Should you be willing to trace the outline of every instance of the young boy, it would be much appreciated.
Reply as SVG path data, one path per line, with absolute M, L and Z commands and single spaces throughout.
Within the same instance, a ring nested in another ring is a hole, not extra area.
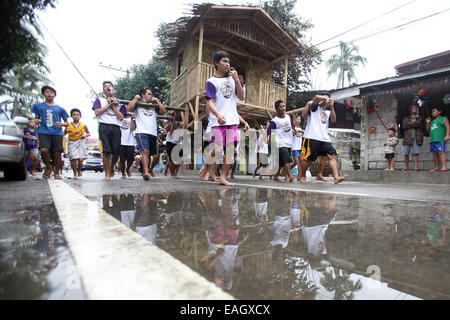
M 279 167 L 274 177 L 274 181 L 281 181 L 279 178 L 279 173 L 282 168 L 284 169 L 285 181 L 293 182 L 294 176 L 290 174 L 291 166 L 293 162 L 291 155 L 292 141 L 292 135 L 293 137 L 292 128 L 293 125 L 291 117 L 286 116 L 286 108 L 284 103 L 281 99 L 275 102 L 275 107 L 277 114 L 277 116 L 271 120 L 267 130 L 267 133 L 270 139 L 271 131 L 276 128 L 276 138 L 277 146 L 279 153 Z
M 177 158 L 182 158 L 182 151 L 178 152 L 178 157 L 174 151 L 174 149 L 181 143 L 182 137 L 175 137 L 174 131 L 182 128 L 182 123 L 178 121 L 175 121 L 175 113 L 173 119 L 173 120 L 166 124 L 164 128 L 164 132 L 166 132 L 166 147 L 168 158 L 168 166 L 170 170 L 172 179 L 178 179 L 177 173 L 179 169 L 181 163 Z
M 293 136 L 292 147 L 292 154 L 294 162 L 291 166 L 291 170 L 297 166 L 298 164 L 298 169 L 297 180 L 300 181 L 301 177 L 301 168 L 300 164 L 301 158 L 300 159 L 303 135 L 304 131 L 301 127 L 301 117 L 299 116 L 293 116 L 294 120 L 293 122 L 294 124 Z
M 435 168 L 429 171 L 434 172 L 439 171 L 439 159 L 441 162 L 441 167 L 440 171 L 448 171 L 446 167 L 446 143 L 450 138 L 450 126 L 449 121 L 447 117 L 441 115 L 442 111 L 441 107 L 432 107 L 432 113 L 433 121 L 429 116 L 426 120 L 426 128 L 430 135 L 430 150 L 433 154 L 433 157 Z
M 266 168 L 268 165 L 268 161 L 269 159 L 268 154 L 267 133 L 267 125 L 259 124 L 257 123 L 258 128 L 259 126 L 259 130 L 257 133 L 257 166 L 254 171 L 253 173 L 253 177 L 254 179 L 257 173 L 257 172 L 261 167 Z M 262 179 L 262 175 L 260 175 L 259 179 L 261 180 Z
M 120 105 L 118 99 L 115 98 L 115 91 L 112 83 L 108 81 L 103 81 L 103 92 L 106 98 L 97 98 L 92 107 L 99 123 L 99 137 L 102 147 L 102 158 L 104 166 L 105 176 L 104 180 L 109 181 L 114 175 L 114 167 L 120 156 L 121 136 L 121 129 L 120 131 L 121 121 L 127 112 L 126 106 Z
M 306 172 L 310 165 L 314 161 L 320 156 L 326 157 L 329 163 L 334 179 L 334 183 L 337 184 L 347 179 L 347 175 L 339 176 L 337 162 L 335 157 L 337 153 L 331 143 L 331 140 L 327 131 L 330 120 L 334 124 L 336 121 L 336 114 L 334 108 L 334 101 L 330 98 L 330 94 L 326 92 L 315 96 L 312 100 L 307 103 L 302 112 L 302 119 L 308 119 L 307 125 L 304 133 L 302 142 L 301 165 L 301 175 L 300 180 L 303 184 L 309 182 L 306 177 Z M 320 169 L 317 176 L 322 175 L 322 173 Z
M 229 186 L 234 186 L 226 180 L 226 175 L 233 161 L 234 152 L 239 138 L 238 126 L 241 121 L 245 125 L 246 129 L 249 129 L 248 123 L 243 120 L 238 113 L 236 104 L 238 100 L 244 100 L 244 91 L 236 70 L 230 67 L 230 53 L 220 50 L 214 54 L 213 59 L 216 72 L 212 77 L 207 80 L 205 97 L 206 99 L 206 108 L 213 114 L 210 118 L 212 131 L 212 142 L 214 142 L 215 149 L 214 153 L 216 157 L 213 169 L 214 173 L 218 165 L 217 156 L 221 155 L 225 147 L 224 161 L 218 182 L 219 184 Z
M 70 114 L 73 120 L 67 127 L 64 132 L 64 135 L 68 134 L 68 140 L 67 151 L 69 158 L 70 162 L 74 175 L 73 179 L 77 179 L 82 176 L 81 168 L 84 160 L 88 157 L 86 142 L 85 138 L 90 136 L 90 133 L 86 125 L 80 122 L 81 114 L 81 110 L 75 108 L 70 111 Z
M 388 137 L 385 143 L 384 142 L 385 150 L 385 157 L 387 160 L 387 166 L 386 171 L 393 171 L 395 170 L 394 166 L 395 162 L 395 155 L 394 150 L 396 145 L 398 144 L 399 140 L 395 135 L 396 131 L 395 128 L 389 128 L 387 132 L 388 133 Z
M 65 110 L 65 109 L 55 103 L 54 99 L 56 95 L 56 90 L 49 86 L 44 86 L 41 90 L 42 95 L 45 97 L 45 102 L 34 104 L 32 110 L 35 115 L 35 121 L 39 126 L 37 131 L 38 133 L 39 146 L 43 160 L 46 166 L 42 177 L 46 179 L 50 178 L 51 173 L 53 169 L 55 179 L 62 179 L 60 173 L 62 166 L 62 161 L 61 154 L 63 151 L 63 132 L 62 127 L 66 127 L 69 125 L 68 120 L 69 116 Z M 53 168 L 50 160 L 50 152 L 53 156 L 54 162 Z M 65 122 L 61 123 L 61 118 Z
M 141 158 L 143 169 L 143 179 L 147 181 L 150 180 L 150 176 L 149 167 L 153 168 L 155 164 L 159 161 L 159 157 L 154 157 L 158 155 L 157 144 L 158 131 L 156 114 L 166 114 L 166 109 L 159 99 L 153 96 L 151 89 L 147 88 L 142 88 L 139 93 L 131 100 L 127 106 L 127 110 L 130 112 L 134 111 L 136 119 L 136 138 L 138 142 L 138 148 L 141 153 Z M 146 107 L 138 104 L 138 102 L 147 103 L 156 103 L 158 107 Z
M 24 135 L 23 138 L 25 146 L 25 154 L 26 174 L 28 178 L 28 163 L 31 158 L 32 161 L 31 168 L 31 172 L 32 176 L 36 176 L 35 170 L 39 161 L 38 148 L 38 134 L 36 130 L 35 131 L 36 125 L 34 119 L 30 118 L 28 121 L 27 127 L 23 130 Z
M 135 130 L 136 126 L 134 118 L 134 114 L 128 113 L 121 122 L 121 140 L 120 163 L 120 169 L 122 174 L 121 178 L 126 179 L 127 174 L 129 178 L 132 176 L 131 172 L 131 168 L 134 161 L 135 142 L 135 138 L 132 132 Z

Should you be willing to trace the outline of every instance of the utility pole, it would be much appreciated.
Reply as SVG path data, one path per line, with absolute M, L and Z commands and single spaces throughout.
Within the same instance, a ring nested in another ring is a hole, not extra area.
M 122 70 L 122 68 L 115 68 L 110 65 L 108 66 L 103 65 L 100 61 L 99 66 L 101 67 L 117 71 L 126 73 L 127 75 L 127 79 L 129 76 L 129 72 L 128 68 L 127 70 Z

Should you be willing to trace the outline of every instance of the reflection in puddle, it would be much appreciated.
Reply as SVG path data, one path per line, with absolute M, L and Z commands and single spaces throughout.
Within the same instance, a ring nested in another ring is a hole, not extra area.
M 75 266 L 65 241 L 61 225 L 54 204 L 40 207 L 34 207 L 18 212 L 3 213 L 0 223 L 0 299 L 85 299 L 85 298 Z
M 313 193 L 309 192 L 258 188 L 209 189 L 197 192 L 170 192 L 159 194 L 139 194 L 105 195 L 101 199 L 104 210 L 149 241 L 166 251 L 238 299 L 450 299 L 450 284 L 448 272 L 449 254 L 446 230 L 449 214 L 443 204 L 420 203 Z

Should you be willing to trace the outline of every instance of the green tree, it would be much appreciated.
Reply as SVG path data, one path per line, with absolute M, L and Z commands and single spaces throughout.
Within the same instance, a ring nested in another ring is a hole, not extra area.
M 32 106 L 40 97 L 40 89 L 42 85 L 50 82 L 45 74 L 49 69 L 45 66 L 39 67 L 33 64 L 27 63 L 28 64 L 14 66 L 5 76 L 5 81 L 0 84 L 0 94 L 4 94 L 11 97 L 13 107 L 11 113 L 11 117 L 19 116 L 26 116 L 30 114 Z
M 328 75 L 338 74 L 338 79 L 337 88 L 341 87 L 342 88 L 344 87 L 345 73 L 347 73 L 347 78 L 349 85 L 352 79 L 356 80 L 355 69 L 359 64 L 365 65 L 367 59 L 359 54 L 359 49 L 357 46 L 350 44 L 349 45 L 342 41 L 340 41 L 340 54 L 335 54 L 330 57 L 327 61 L 327 65 L 329 68 Z
M 321 56 L 318 50 L 311 45 L 305 38 L 305 32 L 315 26 L 309 21 L 307 21 L 296 15 L 293 11 L 297 3 L 297 0 L 266 0 L 260 2 L 260 7 L 262 8 L 283 27 L 305 48 L 306 54 L 300 57 L 289 57 L 288 72 L 288 90 L 287 105 L 289 109 L 295 108 L 294 97 L 290 94 L 310 88 L 310 74 L 313 67 L 321 63 Z M 279 84 L 283 84 L 284 74 L 284 66 L 279 70 L 273 73 L 273 81 Z
M 119 79 L 115 85 L 116 92 L 117 92 L 116 96 L 122 99 L 129 100 L 139 93 L 139 90 L 145 87 L 149 87 L 155 96 L 159 98 L 163 104 L 168 104 L 169 100 L 170 72 L 170 66 L 166 62 L 156 59 L 152 59 L 148 64 L 144 65 L 141 64 L 132 66 L 130 71 L 130 75 Z
M 0 82 L 4 82 L 4 77 L 8 71 L 12 69 L 15 65 L 20 65 L 28 63 L 39 66 L 44 66 L 44 52 L 38 38 L 40 34 L 40 30 L 36 21 L 35 10 L 43 10 L 48 6 L 55 8 L 55 0 L 4 0 L 0 2 L 0 37 L 1 41 L 0 52 Z

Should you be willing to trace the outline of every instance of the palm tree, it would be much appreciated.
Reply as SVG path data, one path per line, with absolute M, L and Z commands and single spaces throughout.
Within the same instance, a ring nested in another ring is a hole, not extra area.
M 347 79 L 350 85 L 351 80 L 354 79 L 356 80 L 355 71 L 355 67 L 362 63 L 363 67 L 367 61 L 367 59 L 359 54 L 359 48 L 353 45 L 349 45 L 342 41 L 340 41 L 340 54 L 334 54 L 327 60 L 327 64 L 329 68 L 328 75 L 339 73 L 338 78 L 337 88 L 344 88 L 345 74 L 347 71 Z
M 37 100 L 40 96 L 40 88 L 43 83 L 47 83 L 51 82 L 47 79 L 46 72 L 48 70 L 46 66 L 40 67 L 29 63 L 27 64 L 13 67 L 13 69 L 9 71 L 5 77 L 5 82 L 0 84 L 0 94 L 8 95 L 12 98 L 13 108 L 11 114 L 12 118 L 19 115 L 25 116 L 30 113 L 32 105 L 37 102 Z

